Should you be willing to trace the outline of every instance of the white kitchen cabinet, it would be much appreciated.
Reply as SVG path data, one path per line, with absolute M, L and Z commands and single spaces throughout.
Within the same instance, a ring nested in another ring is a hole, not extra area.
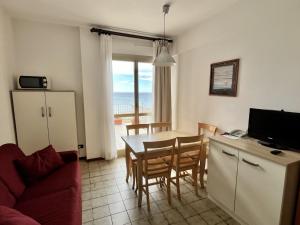
M 210 146 L 210 151 L 208 160 L 209 170 L 209 177 L 207 187 L 209 194 L 216 199 L 228 209 L 233 212 L 234 210 L 235 193 L 236 183 L 236 178 L 238 162 L 238 150 L 213 142 Z
M 75 96 L 74 92 L 55 92 L 33 91 L 12 91 L 14 113 L 18 144 L 27 156 L 28 155 L 51 144 L 53 145 L 55 149 L 59 151 L 70 150 L 75 150 L 78 148 L 77 139 L 76 114 L 75 109 Z
M 298 189 L 300 162 L 300 154 L 288 151 L 284 151 L 279 155 L 272 155 L 270 152 L 272 149 L 259 145 L 255 140 L 251 139 L 232 140 L 221 136 L 210 137 L 210 150 L 208 158 L 208 170 L 207 189 L 209 198 L 222 208 L 242 224 L 253 225 L 292 225 Z
M 252 155 L 240 151 L 239 159 L 236 189 L 236 208 L 235 212 L 237 216 L 243 219 L 247 223 L 253 225 L 267 224 L 274 225 L 280 225 L 280 220 L 282 201 L 282 197 L 284 193 L 284 187 L 286 167 Z

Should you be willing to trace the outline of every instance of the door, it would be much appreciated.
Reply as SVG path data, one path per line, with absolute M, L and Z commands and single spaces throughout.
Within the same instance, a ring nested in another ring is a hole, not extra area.
M 250 225 L 254 225 L 269 224 L 276 225 L 280 224 L 280 220 L 282 200 L 284 186 L 286 168 L 282 166 L 255 156 L 240 151 L 239 158 L 236 197 L 236 205 L 235 209 L 236 215 L 246 223 Z
M 25 91 L 27 92 L 17 91 L 12 93 L 13 99 L 14 112 L 16 125 L 17 137 L 18 144 L 25 154 L 28 155 L 49 145 L 48 133 L 46 108 L 45 101 L 45 93 L 40 91 L 33 92 Z
M 127 55 L 122 57 L 118 56 L 114 56 L 114 59 L 112 63 L 113 73 L 113 97 L 114 119 L 117 150 L 125 149 L 124 141 L 120 138 L 127 135 L 126 129 L 126 125 L 142 123 L 149 123 L 153 122 L 152 117 L 152 104 L 153 106 L 152 89 L 153 65 L 149 61 L 153 57 L 147 58 L 148 57 L 130 56 Z M 147 132 L 144 130 L 140 130 L 139 133 Z
M 207 182 L 208 182 L 207 186 L 208 194 L 224 206 L 230 211 L 234 212 L 235 191 L 236 183 L 237 170 L 238 158 L 238 150 L 229 147 L 212 141 L 210 143 L 210 149 L 208 159 L 208 178 Z
M 45 92 L 47 109 L 48 122 L 49 136 L 50 144 L 52 144 L 57 151 L 77 150 L 78 146 L 77 139 L 76 114 L 75 107 L 75 92 Z

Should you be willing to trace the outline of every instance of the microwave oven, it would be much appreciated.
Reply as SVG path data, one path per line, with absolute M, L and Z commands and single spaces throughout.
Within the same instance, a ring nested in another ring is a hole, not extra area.
M 19 76 L 17 81 L 17 85 L 18 89 L 44 89 L 49 90 L 50 88 L 50 81 L 47 77 L 43 76 Z

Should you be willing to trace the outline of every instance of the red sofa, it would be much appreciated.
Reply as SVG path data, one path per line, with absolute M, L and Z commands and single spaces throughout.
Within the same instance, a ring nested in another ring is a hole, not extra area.
M 45 178 L 30 186 L 25 186 L 23 181 L 14 164 L 14 160 L 25 157 L 24 153 L 14 144 L 7 144 L 0 146 L 0 204 L 15 209 L 32 218 L 42 225 L 81 225 L 82 221 L 81 200 L 81 187 L 80 168 L 76 151 L 61 152 L 60 154 L 65 163 L 63 166 L 52 173 Z

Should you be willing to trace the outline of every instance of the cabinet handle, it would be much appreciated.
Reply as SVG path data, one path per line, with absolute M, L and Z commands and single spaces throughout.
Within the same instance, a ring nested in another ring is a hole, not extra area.
M 52 111 L 51 107 L 48 107 L 49 118 L 50 117 L 52 117 Z
M 242 161 L 252 166 L 256 167 L 260 167 L 260 165 L 256 163 L 251 162 L 243 158 Z
M 45 117 L 45 114 L 44 107 L 41 107 L 41 113 L 42 117 Z
M 236 155 L 228 152 L 224 150 L 222 150 L 222 153 L 232 157 L 236 157 Z

